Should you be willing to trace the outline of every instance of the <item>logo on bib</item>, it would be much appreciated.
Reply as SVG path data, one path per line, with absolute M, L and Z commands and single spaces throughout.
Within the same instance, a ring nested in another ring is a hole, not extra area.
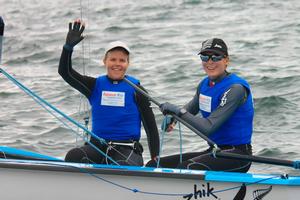
M 106 91 L 105 91 L 102 91 L 101 105 L 107 106 L 111 106 L 124 107 L 125 105 L 125 93 L 123 92 Z
M 201 94 L 199 96 L 199 106 L 200 110 L 207 112 L 209 112 L 210 114 L 211 110 L 212 97 Z
M 225 92 L 221 100 L 220 106 L 223 107 L 227 102 L 227 95 L 230 91 L 232 89 L 229 89 L 229 90 Z

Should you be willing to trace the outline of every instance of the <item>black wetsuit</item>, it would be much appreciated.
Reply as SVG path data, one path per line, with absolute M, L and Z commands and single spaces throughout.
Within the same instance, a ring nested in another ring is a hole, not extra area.
M 96 138 L 91 138 L 91 142 L 101 150 L 122 165 L 143 165 L 143 160 L 142 155 L 143 149 L 141 145 L 138 141 L 107 141 L 108 144 L 101 144 Z M 84 76 L 75 71 L 72 67 L 71 56 L 72 58 L 72 51 L 63 48 L 59 65 L 58 71 L 65 81 L 88 98 L 90 97 L 96 82 L 96 78 L 88 76 Z M 147 136 L 151 159 L 157 156 L 159 152 L 159 136 L 156 123 L 153 112 L 150 106 L 149 100 L 139 93 L 135 93 L 135 100 L 141 115 L 142 122 Z M 71 162 L 100 163 L 112 163 L 107 158 L 90 145 L 86 144 L 87 145 L 70 150 L 67 154 L 65 160 Z M 137 85 L 142 89 L 145 90 L 141 85 Z M 110 80 L 115 83 L 117 83 L 117 81 Z
M 203 118 L 197 114 L 199 113 L 199 91 L 198 89 L 192 100 L 184 106 L 188 112 L 182 115 L 181 118 L 190 124 L 202 133 L 207 136 L 211 134 L 221 126 L 234 112 L 238 107 L 246 101 L 248 94 L 246 88 L 239 84 L 234 84 L 222 95 L 226 95 L 227 100 L 225 105 L 220 106 L 210 114 L 207 118 Z M 160 166 L 163 167 L 173 168 L 194 169 L 204 170 L 225 171 L 246 172 L 250 169 L 251 162 L 220 158 L 216 158 L 212 156 L 212 148 L 205 150 L 206 151 L 186 153 L 182 155 L 183 162 L 180 164 L 180 155 L 173 155 L 160 158 Z M 252 148 L 251 144 L 244 144 L 242 145 L 227 145 L 219 146 L 223 151 L 234 153 L 248 155 L 252 155 Z M 149 161 L 146 166 L 156 167 L 158 164 L 154 161 Z M 227 72 L 217 80 L 213 82 L 220 82 L 224 77 L 230 75 Z

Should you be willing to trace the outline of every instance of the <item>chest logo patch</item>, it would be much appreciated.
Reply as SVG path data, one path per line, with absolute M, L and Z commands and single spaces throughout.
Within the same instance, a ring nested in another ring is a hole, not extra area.
M 227 102 L 227 95 L 230 91 L 232 89 L 229 89 L 229 90 L 225 92 L 221 100 L 220 106 L 223 107 Z
M 211 110 L 212 97 L 201 94 L 199 96 L 199 106 L 200 110 L 207 112 L 209 112 L 210 114 Z
M 121 92 L 107 91 L 102 91 L 101 105 L 107 106 L 111 106 L 124 107 L 125 105 L 125 92 Z

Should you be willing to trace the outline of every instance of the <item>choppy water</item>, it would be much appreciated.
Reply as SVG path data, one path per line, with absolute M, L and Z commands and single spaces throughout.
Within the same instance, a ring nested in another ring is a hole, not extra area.
M 264 1 L 258 0 L 247 1 L 235 0 L 212 1 L 206 0 L 169 0 L 163 1 L 129 0 L 125 1 L 119 0 L 112 1 L 104 0 L 87 1 L 55 0 L 40 1 L 36 0 L 18 1 L 0 0 L 0 13 L 6 23 L 3 58 L 4 69 L 15 76 L 21 82 L 68 115 L 82 121 L 78 113 L 85 107 L 77 91 L 68 86 L 57 73 L 58 62 L 68 27 L 68 22 L 82 17 L 87 23 L 86 37 L 83 44 L 76 47 L 73 57 L 73 65 L 76 69 L 89 75 L 97 75 L 105 72 L 101 62 L 105 45 L 112 40 L 125 40 L 134 52 L 128 73 L 139 78 L 151 95 L 161 102 L 167 101 L 181 105 L 190 100 L 194 94 L 197 83 L 205 76 L 201 68 L 201 63 L 197 56 L 202 41 L 208 38 L 217 37 L 223 38 L 228 43 L 231 62 L 229 70 L 246 78 L 252 86 L 255 104 L 255 116 L 253 140 L 254 151 L 256 155 L 288 159 L 293 160 L 300 159 L 299 147 L 300 115 L 299 105 L 300 95 L 300 70 L 298 65 L 300 58 L 300 2 L 296 0 L 283 1 L 277 0 Z M 36 104 L 1 74 L 0 79 L 0 144 L 31 150 L 55 156 L 63 157 L 68 150 L 76 144 L 76 137 L 59 122 Z M 207 144 L 189 130 L 184 129 L 183 146 L 185 152 L 206 148 Z M 263 173 L 289 173 L 294 174 L 299 172 L 288 168 L 255 163 L 249 171 Z M 165 135 L 163 155 L 179 152 L 178 133 Z M 154 108 L 159 127 L 163 117 L 157 108 Z M 146 147 L 145 133 L 143 134 L 143 142 Z M 147 150 L 145 157 L 149 158 Z

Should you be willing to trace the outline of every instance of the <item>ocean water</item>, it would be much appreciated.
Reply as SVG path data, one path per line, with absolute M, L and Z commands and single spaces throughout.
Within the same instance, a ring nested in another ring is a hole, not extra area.
M 181 106 L 193 97 L 197 84 L 205 75 L 197 54 L 201 46 L 201 42 L 208 38 L 217 37 L 223 38 L 228 45 L 231 63 L 228 70 L 245 78 L 251 85 L 255 106 L 253 145 L 255 155 L 294 160 L 300 160 L 300 134 L 300 109 L 300 71 L 299 67 L 300 53 L 300 2 L 296 0 L 282 1 L 278 0 L 262 1 L 223 0 L 219 1 L 201 0 L 171 0 L 161 1 L 131 0 L 121 1 L 97 0 L 93 1 L 49 0 L 42 1 L 34 0 L 21 1 L 13 0 L 0 0 L 0 13 L 6 24 L 2 60 L 3 68 L 30 89 L 66 114 L 82 123 L 88 107 L 84 98 L 75 90 L 68 86 L 58 74 L 57 69 L 62 48 L 68 29 L 68 22 L 80 17 L 86 22 L 85 39 L 75 49 L 73 55 L 73 67 L 82 73 L 93 76 L 105 73 L 102 61 L 105 45 L 112 40 L 122 40 L 128 43 L 132 50 L 131 65 L 127 73 L 140 79 L 142 84 L 149 92 L 151 96 L 161 103 L 167 101 Z M 69 149 L 83 142 L 74 132 L 81 132 L 74 126 L 72 132 L 58 120 L 47 112 L 2 75 L 0 75 L 0 144 L 42 153 L 63 158 Z M 183 144 L 183 152 L 196 151 L 207 148 L 206 142 L 186 128 L 182 128 Z M 176 132 L 165 134 L 162 155 L 168 155 L 180 151 L 178 127 Z M 299 174 L 299 172 L 290 168 L 263 164 L 253 164 L 249 172 L 258 173 L 280 173 Z M 153 106 L 159 128 L 163 117 L 157 107 Z M 145 160 L 150 159 L 144 131 L 142 141 L 145 151 Z

